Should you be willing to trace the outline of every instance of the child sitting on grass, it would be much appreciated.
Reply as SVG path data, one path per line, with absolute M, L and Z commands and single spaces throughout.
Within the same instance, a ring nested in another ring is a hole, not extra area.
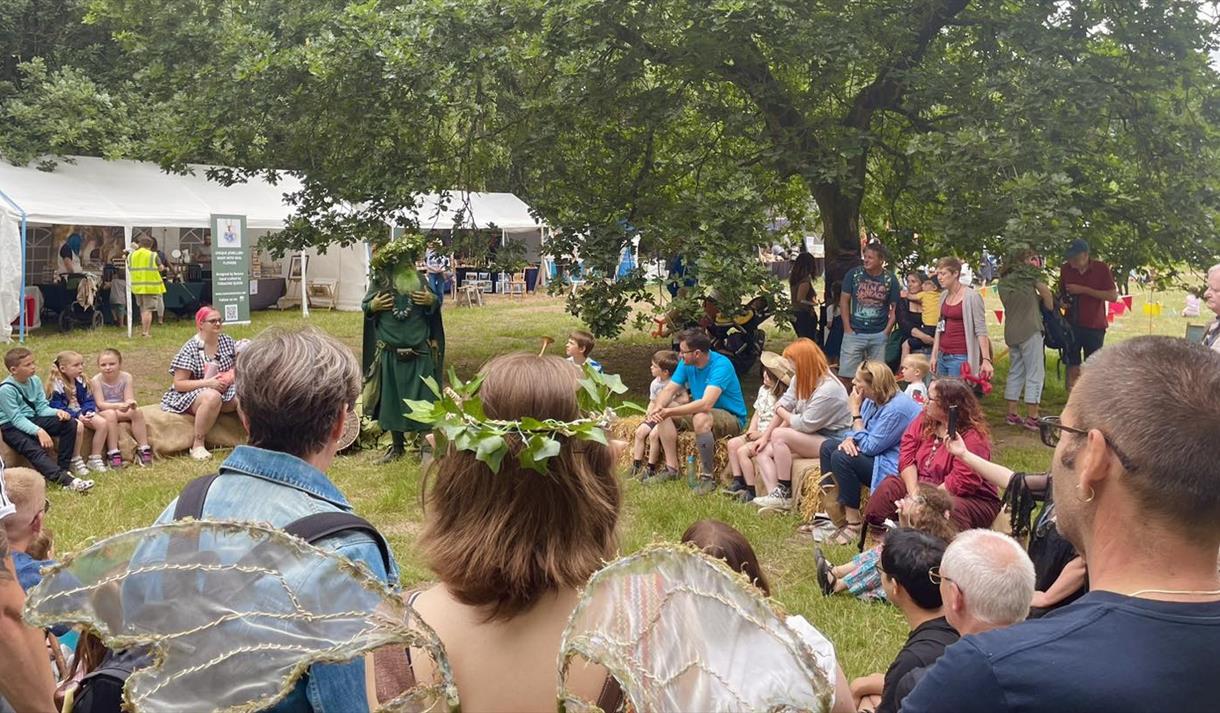
M 921 323 L 923 328 L 912 328 L 911 336 L 902 342 L 901 353 L 903 358 L 913 353 L 929 350 L 933 344 L 936 330 L 940 317 L 940 308 L 941 292 L 939 284 L 935 277 L 926 277 L 922 284 L 920 293 L 908 293 L 907 298 L 911 303 L 918 303 L 921 307 Z
M 93 391 L 99 411 L 104 414 L 114 414 L 117 422 L 130 422 L 137 445 L 134 461 L 137 465 L 146 466 L 152 464 L 152 450 L 149 444 L 146 423 L 134 396 L 134 380 L 128 372 L 122 370 L 122 354 L 116 349 L 109 348 L 101 350 L 97 361 L 99 372 L 92 379 Z
M 655 425 L 645 421 L 636 430 L 633 447 L 633 462 L 631 476 L 641 479 L 655 475 L 662 451 L 664 451 L 666 473 L 676 479 L 678 475 L 679 464 L 676 449 L 671 452 L 669 448 L 664 448 Z M 678 353 L 668 350 L 661 350 L 654 353 L 651 362 L 650 371 L 654 378 L 649 387 L 650 396 L 649 409 L 653 407 L 655 401 L 664 388 L 669 384 L 678 363 Z M 674 405 L 680 405 L 689 401 L 684 391 L 670 403 Z M 646 446 L 648 450 L 647 468 L 644 464 L 644 455 Z
M 733 482 L 721 492 L 742 502 L 750 502 L 756 497 L 755 480 L 756 473 L 753 461 L 754 449 L 750 446 L 767 431 L 775 414 L 776 404 L 786 391 L 795 373 L 791 363 L 781 355 L 766 350 L 760 355 L 761 384 L 754 405 L 754 413 L 745 433 L 730 439 L 726 445 Z
M 72 460 L 72 466 L 77 475 L 87 475 L 91 472 L 106 472 L 107 466 L 102 457 L 102 448 L 107 446 L 107 459 L 112 467 L 122 467 L 123 463 L 117 446 L 118 438 L 118 427 L 114 412 L 99 413 L 90 383 L 83 376 L 83 358 L 79 353 L 72 351 L 62 351 L 54 358 L 46 384 L 46 396 L 51 407 L 66 411 L 77 420 L 77 436 L 78 456 Z M 84 440 L 86 430 L 94 431 L 87 465 L 81 456 L 85 448 Z
M 909 384 L 904 392 L 919 404 L 924 404 L 927 400 L 927 380 L 930 369 L 930 360 L 924 354 L 911 354 L 902 358 L 900 372 L 901 380 Z
M 587 363 L 600 373 L 603 369 L 600 363 L 590 358 L 591 353 L 595 345 L 594 335 L 586 330 L 576 330 L 570 334 L 565 346 L 565 352 L 567 356 L 567 360 L 582 368 Z
M 51 408 L 47 400 L 41 380 L 36 376 L 37 366 L 33 353 L 28 348 L 18 347 L 6 351 L 4 363 L 10 374 L 0 385 L 0 438 L 31 464 L 45 479 L 77 492 L 83 492 L 93 487 L 93 481 L 74 477 L 70 469 L 76 449 L 77 424 L 68 412 Z M 58 437 L 58 460 L 52 460 L 46 451 L 57 446 L 52 437 Z
M 877 565 L 881 557 L 883 545 L 878 545 L 855 556 L 847 563 L 832 567 L 825 558 L 820 548 L 815 548 L 815 557 L 818 581 L 823 594 L 827 596 L 847 591 L 863 601 L 884 601 L 886 597 Z M 956 534 L 956 529 L 950 518 L 952 507 L 952 496 L 946 491 L 922 482 L 917 493 L 910 504 L 899 510 L 899 526 L 921 531 L 941 539 L 947 544 Z

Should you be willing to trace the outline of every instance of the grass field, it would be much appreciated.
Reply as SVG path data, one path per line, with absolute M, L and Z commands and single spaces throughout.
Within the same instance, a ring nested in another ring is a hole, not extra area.
M 754 544 L 778 600 L 788 611 L 804 615 L 833 641 L 849 677 L 884 670 L 906 637 L 905 625 L 894 607 L 862 603 L 846 597 L 823 598 L 815 584 L 811 541 L 794 536 L 795 518 L 758 518 L 753 507 L 733 504 L 719 497 L 694 498 L 680 482 L 647 489 L 632 481 L 625 483 L 625 505 L 620 530 L 621 549 L 625 554 L 657 540 L 676 540 L 691 522 L 708 517 L 720 519 L 740 529 Z M 59 552 L 69 552 L 94 539 L 151 523 L 189 478 L 215 470 L 217 462 L 198 464 L 184 457 L 161 462 L 148 469 L 131 468 L 98 476 L 98 486 L 85 498 L 57 489 L 50 493 L 52 508 L 49 518 Z M 490 356 L 513 350 L 538 351 L 542 334 L 560 340 L 550 353 L 560 353 L 567 333 L 579 325 L 556 298 L 531 297 L 521 302 L 492 299 L 482 308 L 446 308 L 447 358 L 461 376 L 469 375 Z M 375 466 L 376 453 L 367 451 L 340 457 L 329 473 L 361 514 L 375 523 L 387 536 L 402 567 L 404 584 L 427 580 L 431 575 L 414 547 L 421 520 L 419 468 L 412 464 Z M 194 332 L 193 323 L 171 319 L 149 339 L 126 340 L 125 332 L 112 328 L 64 334 L 45 329 L 32 333 L 27 343 L 37 354 L 42 374 L 57 352 L 66 348 L 83 353 L 90 370 L 101 347 L 117 347 L 125 353 L 124 367 L 136 376 L 139 403 L 157 403 L 169 381 L 168 364 L 179 347 Z M 645 333 L 630 330 L 615 341 L 598 345 L 595 355 L 609 372 L 620 373 L 638 400 L 647 398 L 649 354 L 663 347 Z M 1050 454 L 1030 432 L 1003 426 L 1002 387 L 985 400 L 993 426 L 996 460 L 1016 470 L 1046 469 Z M 1136 296 L 1134 314 L 1119 318 L 1111 328 L 1110 342 L 1149 332 L 1183 336 L 1187 321 L 1177 316 L 1184 299 L 1183 293 L 1161 293 L 1157 299 L 1165 305 L 1163 315 L 1150 319 L 1141 312 L 1146 297 Z M 309 322 L 359 349 L 361 322 L 359 314 L 314 311 Z M 270 325 L 300 323 L 300 313 L 256 312 L 253 325 L 225 327 L 234 338 L 251 337 Z M 1046 413 L 1057 413 L 1065 399 L 1061 377 L 1056 377 L 1056 358 L 1051 356 L 1043 405 Z M 791 332 L 776 332 L 768 344 L 777 351 L 792 338 Z M 845 561 L 855 548 L 828 548 L 833 562 Z M 989 315 L 994 343 L 1002 345 L 1002 327 Z M 1008 362 L 1002 357 L 996 363 L 1001 387 Z M 1000 307 L 992 289 L 986 297 L 990 309 Z M 744 386 L 750 401 L 757 384 Z

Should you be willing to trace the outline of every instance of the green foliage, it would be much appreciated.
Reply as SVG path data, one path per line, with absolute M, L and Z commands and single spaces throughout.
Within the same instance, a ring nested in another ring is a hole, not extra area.
M 375 274 L 387 274 L 402 263 L 414 264 L 424 253 L 426 246 L 426 240 L 420 233 L 405 233 L 384 244 L 378 246 L 370 261 L 370 271 Z
M 477 460 L 486 464 L 494 473 L 498 473 L 503 459 L 512 452 L 522 467 L 545 473 L 547 460 L 559 454 L 561 446 L 559 438 L 574 438 L 608 444 L 604 429 L 616 416 L 616 412 L 643 412 L 642 408 L 630 401 L 612 405 L 611 398 L 628 390 L 618 375 L 604 375 L 586 364 L 584 378 L 578 382 L 577 401 L 583 416 L 575 421 L 539 420 L 528 417 L 513 421 L 487 418 L 478 394 L 484 378 L 481 373 L 469 381 L 461 381 L 451 367 L 449 374 L 449 384 L 443 391 L 433 378 L 427 377 L 424 381 L 436 397 L 435 401 L 406 400 L 408 418 L 434 426 L 439 451 L 444 452 L 450 444 L 457 450 L 474 452 Z

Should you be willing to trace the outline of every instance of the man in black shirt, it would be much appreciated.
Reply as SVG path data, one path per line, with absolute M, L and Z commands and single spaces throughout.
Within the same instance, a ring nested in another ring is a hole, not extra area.
M 901 610 L 911 629 L 908 639 L 884 675 L 874 674 L 853 680 L 851 688 L 858 710 L 870 710 L 870 704 L 876 704 L 876 713 L 895 713 L 898 709 L 897 684 L 906 674 L 914 669 L 931 665 L 944 651 L 946 647 L 958 640 L 958 635 L 943 616 L 941 591 L 929 574 L 939 566 L 947 544 L 943 540 L 913 529 L 899 528 L 888 532 L 878 568 L 887 598 Z

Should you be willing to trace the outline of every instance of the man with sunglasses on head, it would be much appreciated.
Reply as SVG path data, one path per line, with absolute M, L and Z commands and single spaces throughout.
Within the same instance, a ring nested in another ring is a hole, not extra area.
M 1028 711 L 1076 713 L 1138 711 L 1215 711 L 1219 702 L 1213 680 L 1220 655 L 1220 576 L 1216 568 L 1220 545 L 1220 353 L 1170 337 L 1139 337 L 1101 350 L 1087 363 L 1056 427 L 1061 432 L 1051 466 L 1058 527 L 1087 560 L 1091 591 L 1077 602 L 1040 619 L 969 637 L 950 647 L 902 703 L 906 713 Z

